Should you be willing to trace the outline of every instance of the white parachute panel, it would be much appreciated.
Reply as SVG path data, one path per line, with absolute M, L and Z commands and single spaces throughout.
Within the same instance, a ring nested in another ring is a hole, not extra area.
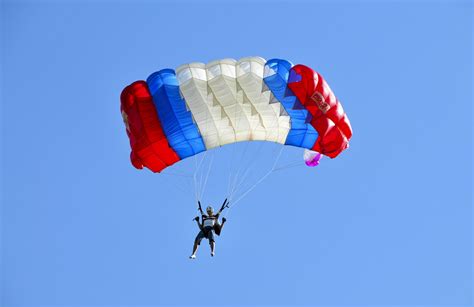
M 238 61 L 231 59 L 225 59 L 211 62 L 207 64 L 199 63 L 186 64 L 178 67 L 176 71 L 179 82 L 180 90 L 187 104 L 200 131 L 207 149 L 212 148 L 239 141 L 249 141 L 253 140 L 270 141 L 284 144 L 290 128 L 290 118 L 281 105 L 266 88 L 263 79 L 266 60 L 259 57 L 248 57 Z

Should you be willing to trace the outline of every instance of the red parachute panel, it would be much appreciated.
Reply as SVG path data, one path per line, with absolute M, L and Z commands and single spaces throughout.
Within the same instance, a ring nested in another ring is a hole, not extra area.
M 159 172 L 168 166 L 173 164 L 180 160 L 175 151 L 170 147 L 161 125 L 151 96 L 145 81 L 137 81 L 128 86 L 122 91 L 121 98 L 121 111 L 130 141 L 131 149 L 131 162 L 137 169 L 141 169 L 145 166 L 154 172 Z
M 334 158 L 340 154 L 343 150 L 349 147 L 348 141 L 352 135 L 352 129 L 349 120 L 344 111 L 341 105 L 323 78 L 309 67 L 302 65 L 296 65 L 291 69 L 292 73 L 300 76 L 300 78 L 294 78 L 295 81 L 289 81 L 288 86 L 298 99 L 312 115 L 311 124 L 317 131 L 319 135 L 312 149 L 325 155 Z

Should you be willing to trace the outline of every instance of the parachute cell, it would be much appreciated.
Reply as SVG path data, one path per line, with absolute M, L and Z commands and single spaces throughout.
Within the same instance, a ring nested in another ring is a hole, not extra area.
M 288 81 L 290 70 L 293 65 L 289 62 L 284 60 L 274 59 L 267 62 L 265 68 L 265 83 L 272 93 L 272 97 L 271 101 L 281 103 L 291 118 L 291 128 L 285 141 L 285 145 L 290 145 L 307 148 L 312 148 L 318 136 L 317 132 L 309 122 L 310 116 L 311 116 L 307 110 L 303 108 L 297 108 L 302 105 L 297 100 L 295 96 L 288 87 Z
M 162 123 L 165 134 L 171 146 L 181 159 L 194 155 L 205 150 L 205 146 L 197 128 L 194 124 L 192 118 L 192 114 L 186 108 L 185 102 L 180 95 L 178 82 L 174 71 L 170 69 L 164 69 L 153 74 L 147 79 L 147 83 L 153 98 L 155 106 Z
M 307 66 L 301 65 L 295 65 L 291 70 L 288 86 L 303 105 L 312 115 L 311 124 L 317 131 L 319 135 L 312 149 L 330 157 L 333 158 L 349 146 L 348 141 L 352 135 L 352 130 L 348 119 L 343 110 L 341 105 L 324 79 L 317 73 Z
M 132 149 L 131 158 L 132 163 L 137 169 L 141 169 L 145 166 L 154 172 L 158 172 L 180 160 L 178 156 L 175 152 L 169 145 L 168 140 L 164 133 L 150 94 L 147 86 L 144 81 L 137 81 L 124 89 L 121 95 L 121 111 Z

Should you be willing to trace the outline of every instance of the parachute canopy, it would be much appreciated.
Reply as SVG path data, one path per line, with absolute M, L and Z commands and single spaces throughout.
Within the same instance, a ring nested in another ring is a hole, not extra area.
M 126 87 L 121 94 L 121 111 L 131 146 L 131 162 L 138 169 L 146 167 L 155 172 L 159 172 L 165 168 L 181 160 L 206 150 L 232 143 L 244 141 L 267 141 L 304 148 L 334 158 L 349 146 L 348 142 L 352 135 L 350 123 L 341 105 L 323 78 L 309 67 L 302 65 L 294 65 L 286 60 L 274 59 L 267 61 L 259 57 L 247 57 L 239 60 L 225 59 L 207 63 L 192 63 L 183 65 L 175 69 L 164 69 L 150 75 L 146 81 L 137 81 Z M 312 156 L 310 164 L 319 163 L 320 154 L 316 161 L 316 156 Z

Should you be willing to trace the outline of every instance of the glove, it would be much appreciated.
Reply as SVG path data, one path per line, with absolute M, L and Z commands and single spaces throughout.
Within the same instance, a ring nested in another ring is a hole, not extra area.
M 222 219 L 222 223 L 225 223 L 226 222 L 226 218 L 224 216 Z
M 199 221 L 199 217 L 197 216 L 192 220 Z

